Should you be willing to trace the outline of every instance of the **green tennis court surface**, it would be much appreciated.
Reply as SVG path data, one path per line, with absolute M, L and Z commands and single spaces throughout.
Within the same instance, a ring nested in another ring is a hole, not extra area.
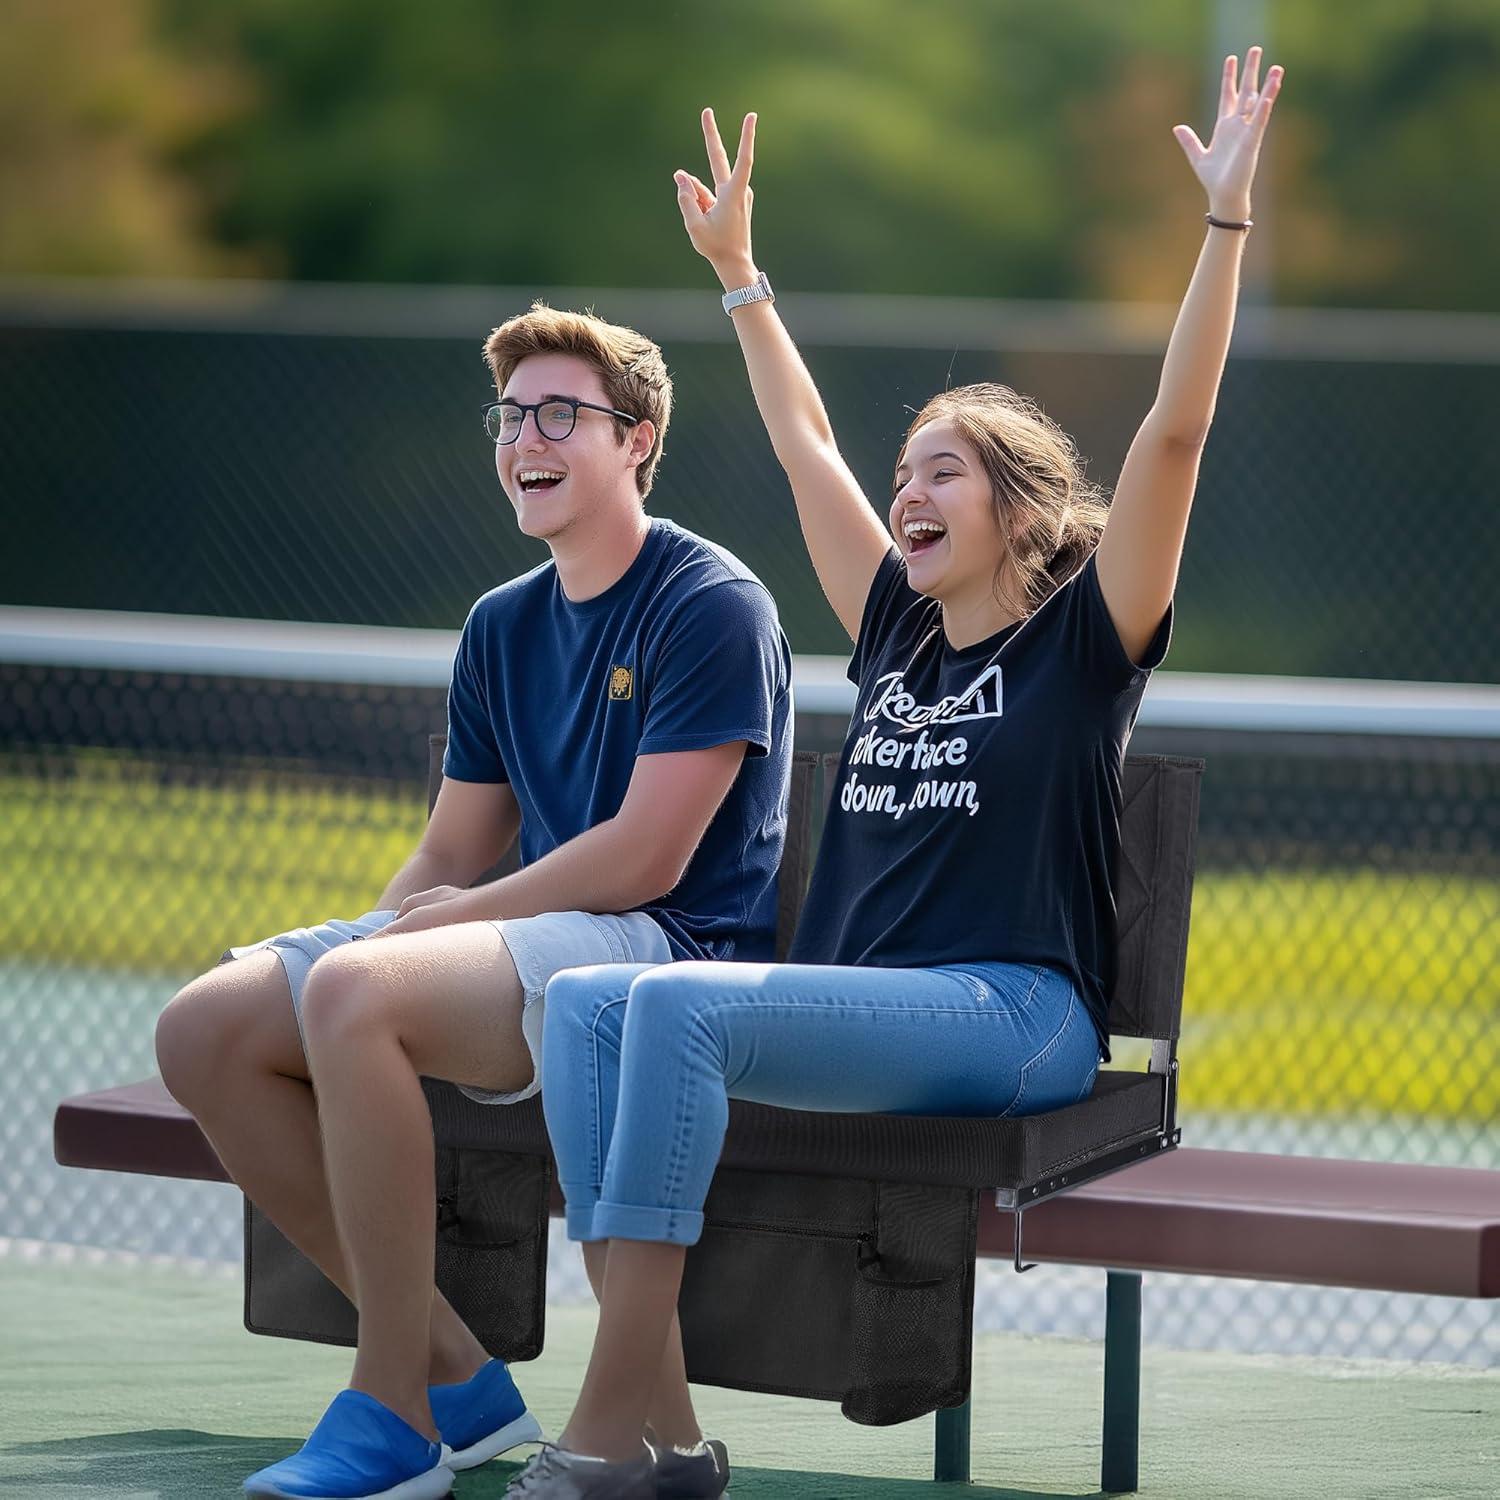
M 292 1450 L 348 1371 L 348 1352 L 247 1336 L 239 1327 L 239 1284 L 152 1267 L 37 1264 L 0 1258 L 0 1495 L 52 1500 L 74 1496 L 118 1500 L 190 1500 L 236 1493 L 244 1474 Z M 1142 1493 L 1185 1500 L 1495 1496 L 1500 1490 L 1500 1375 L 1441 1367 L 1169 1352 L 1147 1348 L 1143 1374 Z M 975 1350 L 974 1487 L 941 1491 L 989 1498 L 1096 1495 L 1101 1351 L 1095 1344 L 984 1334 Z M 745 1500 L 913 1500 L 930 1496 L 931 1418 L 887 1430 L 854 1427 L 830 1405 L 702 1389 L 704 1423 L 728 1441 L 736 1471 L 732 1494 Z M 557 1432 L 579 1383 L 593 1325 L 590 1308 L 550 1308 L 547 1351 L 517 1373 L 546 1430 Z M 456 1496 L 498 1500 L 515 1466 L 497 1462 L 459 1479 Z

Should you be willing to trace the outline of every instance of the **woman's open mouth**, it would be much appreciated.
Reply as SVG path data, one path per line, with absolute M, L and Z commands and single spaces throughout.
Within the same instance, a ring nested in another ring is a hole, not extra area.
M 946 528 L 939 522 L 923 520 L 905 522 L 903 533 L 906 541 L 908 554 L 913 556 L 931 549 L 946 535 Z

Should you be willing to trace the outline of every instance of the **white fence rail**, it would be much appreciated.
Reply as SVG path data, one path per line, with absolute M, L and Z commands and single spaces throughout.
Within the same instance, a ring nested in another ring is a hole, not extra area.
M 20 664 L 398 686 L 447 687 L 457 634 L 453 631 L 0 606 L 0 660 Z M 1361 680 L 1159 672 L 1148 691 L 1138 721 L 1144 727 L 1500 738 L 1500 687 Z M 796 699 L 802 712 L 848 714 L 854 702 L 842 657 L 798 656 L 794 663 Z

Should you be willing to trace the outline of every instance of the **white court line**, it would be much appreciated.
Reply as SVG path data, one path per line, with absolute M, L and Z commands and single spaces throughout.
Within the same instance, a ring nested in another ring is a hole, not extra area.
M 0 1236 L 0 1260 L 10 1259 L 29 1264 L 108 1266 L 161 1269 L 221 1279 L 237 1279 L 243 1274 L 240 1262 L 164 1253 L 144 1253 L 132 1250 L 4 1236 Z

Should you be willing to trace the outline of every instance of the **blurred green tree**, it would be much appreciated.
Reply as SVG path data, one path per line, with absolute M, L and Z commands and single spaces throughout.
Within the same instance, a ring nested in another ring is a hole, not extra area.
M 553 8 L 490 0 L 449 0 L 417 8 L 402 0 L 227 0 L 212 9 L 178 6 L 179 35 L 244 61 L 261 87 L 254 109 L 203 139 L 189 164 L 216 192 L 217 219 L 228 242 L 270 251 L 287 274 L 306 278 L 590 284 L 674 285 L 697 272 L 676 217 L 670 173 L 679 164 L 703 171 L 696 113 L 712 102 L 727 125 L 751 106 L 762 112 L 761 233 L 784 280 L 808 288 L 1055 295 L 1078 290 L 1077 259 L 1066 243 L 1074 206 L 1064 188 L 1076 144 L 1053 100 L 1101 81 L 1129 28 L 1106 7 L 979 6 L 942 0 L 915 10 L 903 0 L 779 0 L 738 8 L 659 3 Z M 1192 0 L 1177 0 L 1165 9 L 1191 16 Z
M 0 273 L 195 275 L 231 272 L 248 266 L 203 222 L 201 188 L 179 170 L 174 154 L 240 108 L 241 96 L 232 59 L 187 61 L 154 34 L 155 0 L 9 0 L 0 19 L 0 200 L 8 206 L 0 219 Z
M 713 102 L 727 131 L 748 107 L 762 112 L 756 235 L 763 259 L 787 288 L 964 295 L 1176 299 L 1198 234 L 1199 193 L 1168 131 L 1183 118 L 1205 129 L 1212 78 L 1209 0 L 1050 0 L 757 0 L 733 7 L 662 0 L 556 7 L 497 0 L 12 0 L 0 51 L 5 117 L 0 180 L 27 209 L 0 228 L 0 269 L 211 273 L 237 267 L 302 279 L 660 286 L 702 279 L 677 221 L 669 173 L 680 164 L 702 171 L 696 111 Z M 1273 293 L 1281 302 L 1498 309 L 1500 156 L 1482 145 L 1500 136 L 1500 7 L 1491 0 L 1373 0 L 1355 7 L 1264 0 L 1273 53 L 1289 76 L 1263 177 Z
M 1500 5 L 1493 0 L 1367 0 L 1355 7 L 1311 6 L 1284 0 L 1275 7 L 1277 34 L 1300 59 L 1295 132 L 1284 142 L 1282 220 L 1278 227 L 1278 296 L 1286 303 L 1500 310 L 1500 149 Z

